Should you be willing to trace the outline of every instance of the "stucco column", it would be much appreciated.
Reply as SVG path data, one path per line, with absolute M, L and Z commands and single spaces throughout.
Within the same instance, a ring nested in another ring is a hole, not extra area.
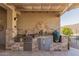
M 59 12 L 57 15 L 58 20 L 57 29 L 60 33 L 60 20 L 61 22 L 60 17 L 61 16 Z
M 10 7 L 7 11 L 7 23 L 6 36 L 6 49 L 11 49 L 11 47 L 14 42 L 13 38 L 17 35 L 17 31 L 16 24 L 17 23 L 16 14 L 15 8 L 12 6 L 11 5 L 11 9 Z

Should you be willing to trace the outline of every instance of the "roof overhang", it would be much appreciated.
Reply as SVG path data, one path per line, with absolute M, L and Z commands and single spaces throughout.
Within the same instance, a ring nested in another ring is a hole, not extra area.
M 54 11 L 61 12 L 69 5 L 67 3 L 63 4 L 65 3 L 11 3 L 13 4 L 9 4 L 7 5 L 12 5 L 16 7 L 16 10 L 21 11 L 53 11 L 56 12 Z
M 5 5 L 7 8 L 7 5 L 10 9 L 10 6 L 14 6 L 16 11 L 24 12 L 25 11 L 46 11 L 49 12 L 47 11 L 54 12 L 62 14 L 61 15 L 65 13 L 65 12 L 70 10 L 74 8 L 78 8 L 79 6 L 78 2 L 77 4 L 75 3 L 76 4 L 72 3 L 7 3 L 5 4 L 0 4 L 0 6 Z

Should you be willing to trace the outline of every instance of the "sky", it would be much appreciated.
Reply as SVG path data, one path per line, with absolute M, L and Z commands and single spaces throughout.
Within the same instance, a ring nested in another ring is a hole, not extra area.
M 61 20 L 61 26 L 73 24 L 79 23 L 79 8 L 75 8 L 77 9 L 73 9 L 64 13 L 60 18 Z

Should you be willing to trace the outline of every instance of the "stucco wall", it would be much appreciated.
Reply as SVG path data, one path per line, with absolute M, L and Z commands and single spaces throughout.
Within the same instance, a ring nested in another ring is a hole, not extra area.
M 37 28 L 35 26 L 39 23 L 43 23 L 45 25 L 49 27 L 47 28 L 53 29 L 58 28 L 60 25 L 60 18 L 56 16 L 55 16 L 53 12 L 22 12 L 20 16 L 18 18 L 17 24 L 18 32 L 21 33 L 22 33 L 26 30 L 31 31 L 31 30 Z

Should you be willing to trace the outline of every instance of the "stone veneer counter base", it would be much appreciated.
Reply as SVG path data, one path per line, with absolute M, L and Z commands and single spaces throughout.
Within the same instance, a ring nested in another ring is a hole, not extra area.
M 62 39 L 63 40 L 59 43 L 54 43 L 53 40 L 53 36 L 39 36 L 41 37 L 37 37 L 33 39 L 32 46 L 32 51 L 39 51 L 38 44 L 37 40 L 42 39 L 51 39 L 52 41 L 50 49 L 50 51 L 67 51 L 68 49 L 68 39 L 67 38 L 63 36 Z
M 50 47 L 49 51 L 67 51 L 68 49 L 68 38 L 63 36 L 62 39 L 63 40 L 59 43 L 54 43 L 53 40 L 53 36 L 38 36 L 40 37 L 36 37 L 32 39 L 32 52 L 34 52 L 41 51 L 38 46 L 40 46 L 38 44 L 38 40 L 42 39 L 41 40 L 43 39 L 48 40 L 46 39 L 51 39 L 52 42 L 50 43 Z M 16 51 L 24 51 L 24 43 L 22 42 L 13 42 L 13 43 L 10 48 L 11 50 Z M 48 44 L 47 42 L 46 44 Z M 43 49 L 43 51 L 44 51 L 44 50 Z

